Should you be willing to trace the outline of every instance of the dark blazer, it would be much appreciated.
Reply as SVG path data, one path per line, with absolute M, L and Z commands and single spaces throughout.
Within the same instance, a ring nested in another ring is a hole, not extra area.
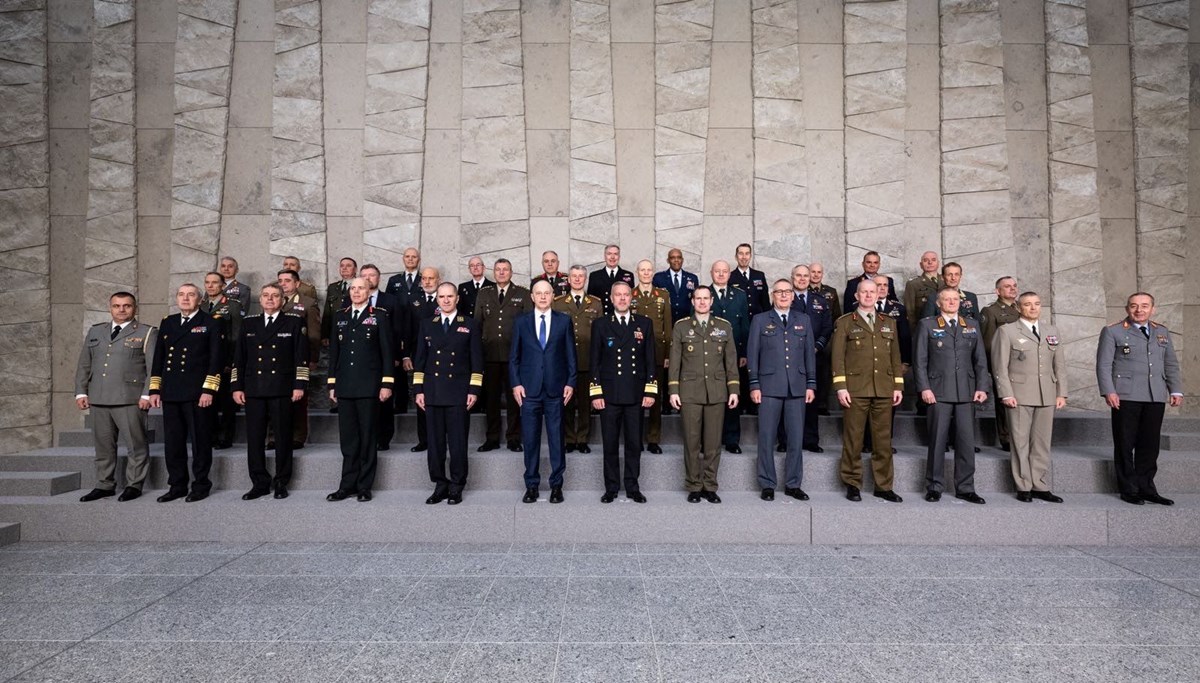
M 976 294 L 972 292 L 960 289 L 960 303 L 959 314 L 967 316 L 978 320 L 981 314 L 981 311 Z M 921 314 L 921 318 L 931 318 L 939 315 L 939 310 L 937 307 L 937 298 L 936 292 L 929 297 Z
M 897 326 L 901 363 L 912 365 L 912 336 L 906 308 L 903 304 L 888 300 L 884 304 L 882 313 L 894 319 Z
M 539 344 L 537 327 L 539 314 L 536 309 L 518 317 L 513 326 L 513 336 L 509 358 L 509 376 L 510 386 L 523 386 L 528 397 L 535 398 L 558 398 L 562 396 L 564 386 L 574 386 L 577 369 L 572 320 L 568 315 L 552 310 L 548 312 L 550 327 L 545 350 Z
M 478 293 L 483 288 L 489 286 L 495 286 L 495 282 L 485 278 L 478 291 L 474 286 L 474 281 L 470 280 L 463 282 L 458 285 L 458 292 L 459 296 L 458 311 L 461 315 L 473 317 Z
M 376 290 L 374 307 L 384 309 L 389 315 L 389 324 L 392 331 L 392 348 L 394 359 L 399 360 L 407 350 L 405 346 L 408 334 L 408 328 L 406 324 L 407 316 L 407 311 L 401 308 L 399 300 L 394 296 L 385 291 Z M 348 294 L 342 299 L 340 309 L 351 308 L 351 302 Z
M 400 358 L 413 358 L 418 340 L 418 330 L 424 320 L 431 317 L 439 310 L 435 295 L 434 301 L 430 302 L 422 289 L 418 294 L 411 295 L 408 302 L 406 315 L 408 323 L 406 327 L 406 336 L 401 350 L 396 356 Z
M 732 325 L 735 343 L 739 359 L 747 357 L 747 342 L 750 329 L 750 322 L 749 305 L 747 295 L 740 289 L 730 286 L 726 287 L 726 298 L 724 303 L 716 296 L 716 285 L 711 285 L 713 289 L 713 301 L 711 314 L 724 319 Z
M 350 399 L 377 397 L 381 387 L 391 388 L 394 383 L 394 360 L 390 317 L 387 311 L 379 307 L 368 307 L 359 321 L 352 321 L 352 307 L 340 310 L 335 314 L 334 329 L 330 342 L 328 387 L 335 389 L 337 397 Z
M 529 290 L 510 282 L 507 287 L 503 305 L 499 300 L 499 288 L 495 286 L 482 289 L 476 302 L 475 318 L 481 323 L 485 362 L 509 362 L 513 322 L 522 314 L 534 309 Z
M 764 271 L 749 268 L 749 277 L 744 276 L 736 266 L 730 273 L 729 283 L 746 293 L 749 301 L 749 312 L 751 317 L 771 308 L 769 288 Z
M 807 302 L 801 298 L 800 293 L 796 293 L 791 309 L 809 315 L 815 349 L 819 352 L 827 347 L 833 331 L 833 318 L 832 313 L 825 298 L 819 294 L 809 291 L 807 295 Z
M 308 341 L 301 318 L 277 313 L 271 325 L 266 326 L 266 315 L 260 314 L 246 318 L 242 326 L 242 334 L 237 343 L 231 376 L 231 390 L 244 392 L 251 397 L 260 398 L 290 396 L 293 390 L 305 390 L 309 382 Z
M 842 312 L 853 312 L 857 307 L 857 301 L 855 295 L 860 282 L 869 278 L 864 272 L 863 274 L 848 280 L 843 294 L 842 307 Z M 893 278 L 888 276 L 889 291 L 888 300 L 900 303 Z
M 958 325 L 953 328 L 947 326 L 944 319 L 940 316 L 920 320 L 915 337 L 915 355 L 914 374 L 918 391 L 932 390 L 937 401 L 943 403 L 971 403 L 975 391 L 990 392 L 990 380 L 981 329 L 975 320 L 962 315 L 958 315 Z
M 635 286 L 635 279 L 633 273 L 618 266 L 615 279 L 609 277 L 607 267 L 603 267 L 590 273 L 586 290 L 588 294 L 600 298 L 602 302 L 605 315 L 610 315 L 614 312 L 609 298 L 612 285 L 619 281 L 627 283 L 631 288 Z
M 223 365 L 221 324 L 204 312 L 198 309 L 185 326 L 181 321 L 181 315 L 177 313 L 164 317 L 160 323 L 151 371 L 149 395 L 160 395 L 161 400 L 177 402 L 198 400 L 203 392 L 214 396 L 219 389 Z
M 601 398 L 616 405 L 639 405 L 646 396 L 658 399 L 657 375 L 652 322 L 646 317 L 631 313 L 630 324 L 626 326 L 621 325 L 614 314 L 593 321 L 591 330 L 590 361 L 592 381 L 589 391 L 589 399 Z
M 412 294 L 420 293 L 421 291 L 419 270 L 414 276 L 412 286 L 408 288 L 406 280 L 406 273 L 403 271 L 390 277 L 387 282 L 383 290 L 390 294 L 398 299 L 401 305 L 405 305 Z
M 478 320 L 459 314 L 455 316 L 448 331 L 442 326 L 440 310 L 419 321 L 413 364 L 414 370 L 412 386 L 413 395 L 424 393 L 426 406 L 464 406 L 468 395 L 479 395 L 482 384 L 484 364 L 481 338 Z
M 321 340 L 328 340 L 331 332 L 334 315 L 339 308 L 349 305 L 348 294 L 349 281 L 339 280 L 330 284 L 327 289 L 327 294 L 321 318 Z
M 652 282 L 653 286 L 665 290 L 669 293 L 671 302 L 672 320 L 677 321 L 692 315 L 693 310 L 691 295 L 699 285 L 699 281 L 696 275 L 685 270 L 680 271 L 680 287 L 676 290 L 670 269 L 655 273 Z
M 530 290 L 532 290 L 533 285 L 540 281 L 546 280 L 552 285 L 554 296 L 556 297 L 566 293 L 570 290 L 570 286 L 567 274 L 557 270 L 551 282 L 549 275 L 544 272 L 536 276 L 531 279 Z
M 757 315 L 752 319 L 749 333 L 747 362 L 750 390 L 758 389 L 766 396 L 778 398 L 804 397 L 806 389 L 815 389 L 817 377 L 815 351 L 810 319 L 805 313 L 789 312 L 787 326 L 783 325 L 779 316 L 773 309 Z

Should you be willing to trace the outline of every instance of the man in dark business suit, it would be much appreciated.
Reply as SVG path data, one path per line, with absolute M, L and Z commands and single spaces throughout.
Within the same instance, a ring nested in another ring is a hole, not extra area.
M 242 496 L 243 500 L 254 500 L 270 493 L 273 485 L 276 500 L 288 497 L 287 486 L 291 478 L 293 449 L 290 438 L 279 439 L 275 445 L 276 476 L 272 478 L 266 467 L 265 445 L 269 426 L 277 434 L 292 434 L 293 404 L 303 399 L 309 382 L 308 341 L 303 322 L 298 316 L 282 315 L 283 289 L 274 283 L 262 286 L 259 298 L 262 314 L 249 317 L 244 321 L 232 365 L 232 399 L 246 409 L 247 457 L 252 489 Z
M 619 263 L 621 251 L 619 245 L 612 244 L 605 246 L 604 255 L 605 265 L 601 268 L 594 271 L 589 275 L 587 290 L 587 294 L 600 298 L 603 304 L 605 315 L 611 315 L 613 309 L 609 298 L 612 285 L 619 281 L 627 284 L 632 288 L 636 282 L 633 273 L 620 267 Z
M 670 294 L 672 321 L 682 320 L 692 314 L 692 307 L 691 298 L 692 294 L 699 285 L 699 278 L 693 273 L 683 270 L 684 257 L 682 251 L 677 248 L 671 248 L 667 257 L 669 268 L 654 274 L 652 282 L 654 287 L 666 290 Z
M 473 317 L 477 297 L 481 289 L 488 286 L 494 286 L 495 282 L 485 277 L 485 263 L 480 257 L 476 256 L 468 260 L 468 270 L 472 278 L 458 285 L 458 310 L 460 314 L 469 317 Z
M 877 251 L 869 251 L 864 254 L 862 261 L 863 273 L 856 277 L 849 279 L 843 294 L 842 311 L 852 311 L 857 307 L 856 294 L 859 281 L 869 281 L 874 282 L 874 277 L 878 274 L 882 259 Z M 889 299 L 899 302 L 896 292 L 895 284 L 891 277 L 888 277 L 889 290 L 891 293 Z
M 199 308 L 201 293 L 195 284 L 180 285 L 176 293 L 176 303 L 180 313 L 165 316 L 159 326 L 149 386 L 150 407 L 163 409 L 166 460 L 169 490 L 156 500 L 166 503 L 185 496 L 187 503 L 207 498 L 212 486 L 209 476 L 212 458 L 213 400 L 219 389 L 223 364 L 221 328 L 215 320 Z M 192 483 L 188 493 L 187 440 L 192 442 Z
M 748 297 L 750 317 L 769 309 L 771 305 L 765 273 L 751 267 L 752 249 L 751 244 L 743 243 L 737 246 L 735 253 L 737 267 L 732 270 L 729 280 L 730 284 L 746 293 Z
M 438 311 L 420 322 L 414 354 L 414 401 L 427 418 L 428 451 L 427 462 L 434 491 L 425 504 L 436 504 L 445 499 L 452 506 L 461 503 L 468 472 L 467 446 L 469 431 L 469 411 L 477 399 L 482 385 L 483 357 L 481 338 L 477 321 L 458 312 L 458 295 L 453 282 L 443 282 L 437 288 Z M 446 466 L 447 449 L 449 453 L 449 477 Z
M 732 327 L 738 359 L 739 377 L 746 373 L 747 361 L 747 342 L 750 326 L 749 303 L 746 293 L 730 285 L 730 267 L 727 261 L 719 260 L 714 262 L 710 270 L 712 281 L 711 287 L 714 298 L 711 311 L 712 315 L 726 320 Z M 726 409 L 722 433 L 722 442 L 728 452 L 738 454 L 742 452 L 739 444 L 741 432 L 739 419 L 744 407 L 740 402 L 736 407 Z
M 561 503 L 565 460 L 563 437 L 563 407 L 573 397 L 576 368 L 575 346 L 571 317 L 552 309 L 555 289 L 547 280 L 538 280 L 532 286 L 533 310 L 518 317 L 513 324 L 508 369 L 512 396 L 520 409 L 525 468 L 524 481 L 526 488 L 523 503 L 536 503 L 540 481 L 541 434 L 544 422 L 547 438 L 551 471 L 548 480 L 551 490 L 550 503 Z
M 777 481 L 773 444 L 781 418 L 787 422 L 787 440 L 785 466 L 785 494 L 800 500 L 808 500 L 809 496 L 801 489 L 803 476 L 802 436 L 806 405 L 814 400 L 816 383 L 815 351 L 810 317 L 791 308 L 794 295 L 793 284 L 784 278 L 772 283 L 773 309 L 753 317 L 747 348 L 751 400 L 760 404 L 757 469 L 757 476 L 762 500 L 773 501 Z
M 589 392 L 593 409 L 599 412 L 603 442 L 605 493 L 601 499 L 601 503 L 612 503 L 623 481 L 627 498 L 645 504 L 646 498 L 640 491 L 639 482 L 643 409 L 651 407 L 658 395 L 653 327 L 649 318 L 631 312 L 632 290 L 622 282 L 614 283 L 610 296 L 613 306 L 613 315 L 593 321 L 590 354 L 593 377 Z M 623 435 L 625 452 L 625 471 L 621 478 L 619 453 Z

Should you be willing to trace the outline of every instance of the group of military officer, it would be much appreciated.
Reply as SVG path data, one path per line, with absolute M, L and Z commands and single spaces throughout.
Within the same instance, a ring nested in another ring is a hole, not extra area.
M 870 451 L 875 497 L 901 503 L 892 489 L 891 423 L 910 366 L 930 426 L 925 499 L 934 503 L 942 497 L 944 454 L 954 442 L 956 497 L 982 505 L 974 486 L 973 405 L 984 402 L 994 381 L 1000 446 L 1011 451 L 1018 500 L 1062 501 L 1049 490 L 1049 437 L 1054 409 L 1066 404 L 1065 362 L 1056 330 L 1039 320 L 1041 304 L 1036 292 L 1018 294 L 1014 277 L 996 281 L 997 301 L 980 310 L 976 295 L 961 289 L 962 267 L 926 251 L 900 302 L 874 251 L 863 256 L 863 273 L 849 280 L 842 297 L 823 281 L 822 264 L 800 265 L 774 284 L 751 265 L 751 246 L 736 249 L 737 268 L 716 260 L 710 286 L 683 269 L 683 252 L 672 248 L 665 271 L 641 260 L 633 273 L 620 267 L 620 247 L 607 245 L 602 267 L 590 273 L 580 265 L 561 273 L 557 253 L 546 251 L 531 290 L 512 282 L 512 263 L 499 258 L 490 281 L 478 256 L 468 262 L 471 279 L 456 286 L 420 264 L 419 250 L 404 250 L 404 268 L 379 289 L 379 268 L 342 258 L 339 280 L 327 289 L 324 317 L 293 256 L 259 294 L 260 314 L 248 316 L 250 288 L 236 280 L 237 262 L 226 256 L 200 287 L 185 284 L 175 293 L 179 313 L 166 316 L 157 330 L 133 320 L 137 304 L 129 292 L 112 295 L 112 321 L 90 329 L 78 366 L 77 401 L 96 414 L 98 484 L 83 500 L 115 495 L 116 433 L 130 434 L 132 450 L 121 500 L 138 497 L 145 474 L 145 409 L 163 406 L 169 490 L 158 501 L 207 497 L 212 447 L 229 447 L 235 410 L 246 407 L 250 490 L 242 498 L 287 497 L 293 453 L 307 438 L 307 384 L 323 346 L 329 352 L 329 396 L 338 415 L 344 474 L 330 500 L 371 500 L 378 451 L 390 447 L 394 410 L 405 410 L 410 395 L 419 412 L 419 451 L 426 451 L 434 492 L 426 503 L 461 502 L 466 480 L 469 412 L 484 404 L 488 429 L 480 452 L 499 448 L 501 403 L 508 402 L 505 444 L 526 454 L 526 503 L 538 500 L 541 426 L 550 434 L 550 502 L 561 502 L 566 451 L 588 452 L 590 411 L 601 413 L 606 504 L 624 487 L 628 499 L 645 503 L 638 482 L 641 449 L 660 454 L 661 414 L 667 408 L 682 413 L 688 502 L 719 502 L 717 478 L 721 450 L 739 453 L 741 411 L 758 413 L 757 474 L 763 500 L 773 500 L 777 482 L 774 451 L 785 452 L 784 494 L 804 501 L 802 450 L 821 451 L 816 417 L 832 389 L 845 414 L 841 470 L 848 500 L 861 501 L 863 452 Z M 1157 440 L 1147 436 L 1162 419 L 1161 404 L 1183 401 L 1169 332 L 1150 320 L 1154 300 L 1141 293 L 1132 296 L 1120 340 L 1106 327 L 1096 367 L 1113 413 L 1115 455 L 1122 500 L 1170 504 L 1153 487 Z M 1145 361 L 1147 387 L 1130 383 L 1130 364 Z M 276 474 L 267 473 L 265 450 L 275 448 Z M 194 450 L 189 488 L 187 440 Z

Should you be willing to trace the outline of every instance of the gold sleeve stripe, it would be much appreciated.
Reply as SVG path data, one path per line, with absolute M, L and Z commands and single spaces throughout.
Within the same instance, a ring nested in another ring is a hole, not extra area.
M 476 386 L 481 387 L 482 385 L 483 377 L 482 373 L 472 373 L 470 377 L 469 384 L 471 386 Z
M 832 383 L 842 383 L 846 382 L 846 377 L 847 376 L 844 375 L 840 376 L 834 376 L 832 380 Z
M 650 393 L 657 394 L 658 392 L 657 384 L 655 382 L 651 382 L 646 384 L 644 389 L 645 393 Z
M 201 387 L 206 390 L 217 391 L 220 386 L 220 375 L 209 375 Z
M 235 382 L 238 381 L 238 369 L 235 367 L 231 369 L 231 382 Z
M 307 380 L 310 379 L 310 371 L 307 365 L 301 365 L 296 367 L 296 375 L 297 379 Z
M 733 379 L 735 380 L 729 380 L 726 385 L 736 386 L 739 384 L 739 380 Z
M 904 378 L 902 377 L 899 377 L 895 378 L 895 383 L 898 384 L 903 385 L 904 383 Z
M 150 379 L 150 384 L 149 386 L 150 390 L 159 390 L 161 387 L 161 382 L 162 380 L 160 376 L 152 376 Z
M 423 384 L 425 377 L 425 372 L 414 372 L 413 379 L 413 384 Z
M 590 387 L 589 394 L 590 396 L 594 397 L 603 395 L 603 390 L 601 385 L 593 383 Z
M 336 379 L 336 378 L 331 376 L 327 378 L 327 385 L 330 386 L 335 385 Z
M 383 375 L 381 380 L 383 384 L 393 384 L 394 380 L 393 376 Z
M 671 380 L 668 382 L 668 386 L 676 386 L 680 384 L 679 380 Z

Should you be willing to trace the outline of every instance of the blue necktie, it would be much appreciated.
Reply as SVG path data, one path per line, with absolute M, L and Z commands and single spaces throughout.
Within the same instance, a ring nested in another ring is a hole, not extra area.
M 540 315 L 539 338 L 539 342 L 542 349 L 545 349 L 547 341 L 547 330 L 545 314 Z

